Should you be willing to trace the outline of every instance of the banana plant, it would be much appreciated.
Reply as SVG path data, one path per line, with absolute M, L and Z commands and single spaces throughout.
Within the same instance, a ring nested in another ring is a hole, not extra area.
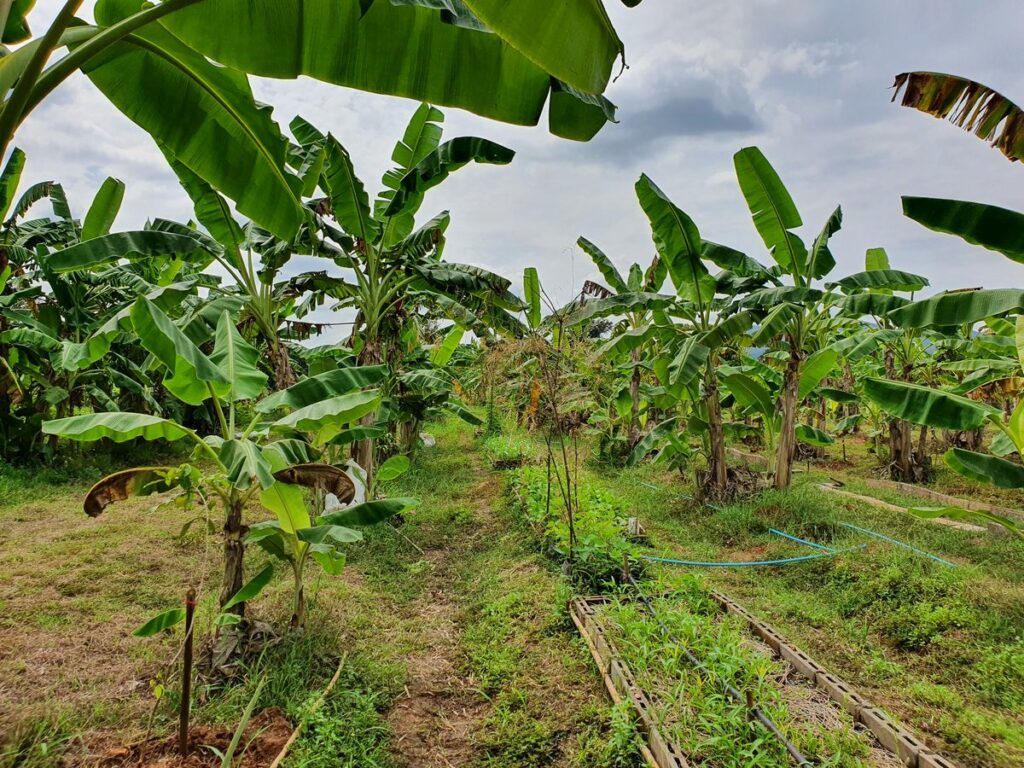
M 447 104 L 508 123 L 535 125 L 547 102 L 550 128 L 557 136 L 589 140 L 614 114 L 614 107 L 602 94 L 623 47 L 600 0 L 568 0 L 555 6 L 535 0 L 510 7 L 496 0 L 467 0 L 439 5 L 431 0 L 304 0 L 300 14 L 292 0 L 170 0 L 153 5 L 134 0 L 97 0 L 92 24 L 78 15 L 83 0 L 65 0 L 46 32 L 34 38 L 30 31 L 33 2 L 0 3 L 3 45 L 21 44 L 0 61 L 0 157 L 5 156 L 17 129 L 70 76 L 81 71 L 118 110 L 152 136 L 163 149 L 237 204 L 239 211 L 283 239 L 291 240 L 303 222 L 299 179 L 286 168 L 287 145 L 269 111 L 254 100 L 246 74 L 289 79 L 305 76 L 341 86 Z
M 849 362 L 859 359 L 866 353 L 879 351 L 883 355 L 885 376 L 890 380 L 911 381 L 927 380 L 934 358 L 925 345 L 921 329 L 900 329 L 889 318 L 889 313 L 912 302 L 915 293 L 928 286 L 930 282 L 924 277 L 892 269 L 888 255 L 883 248 L 870 248 L 865 254 L 865 271 L 853 274 L 826 286 L 839 289 L 843 295 L 834 302 L 843 315 L 859 320 L 866 317 L 872 318 L 870 325 L 858 325 L 857 331 L 832 347 Z M 892 479 L 904 482 L 921 482 L 927 478 L 929 460 L 927 453 L 927 427 L 923 429 L 915 449 L 910 422 L 892 418 L 888 423 L 889 439 L 888 467 Z M 909 297 L 897 295 L 908 292 Z
M 989 140 L 1011 160 L 1022 158 L 1021 110 L 1010 100 L 983 85 L 967 79 L 938 73 L 910 72 L 896 76 L 894 101 L 903 89 L 903 105 L 943 118 L 949 117 L 954 124 L 971 131 L 984 140 Z M 890 414 L 927 426 L 955 431 L 978 430 L 990 422 L 1000 430 L 1000 453 L 1020 452 L 1024 445 L 1024 400 L 1004 419 L 996 408 L 949 391 L 903 383 L 869 379 L 864 382 L 865 395 Z M 1003 340 L 1014 339 L 1019 361 L 1024 365 L 1024 317 L 1017 316 L 1012 338 L 1006 317 L 1024 310 L 1024 291 L 1017 289 L 991 289 L 947 292 L 893 309 L 887 316 L 902 328 L 953 331 L 959 328 L 968 339 L 979 322 L 1007 329 L 996 335 Z M 1024 214 L 996 206 L 958 200 L 904 196 L 903 214 L 934 231 L 954 235 L 973 245 L 979 245 L 1019 263 L 1024 262 Z M 1000 457 L 953 446 L 943 457 L 947 466 L 962 475 L 1003 488 L 1024 488 L 1024 472 L 1019 465 Z M 922 515 L 955 517 L 997 523 L 1024 536 L 1017 522 L 984 513 L 953 508 L 918 510 Z
M 626 359 L 625 367 L 629 375 L 628 383 L 614 394 L 616 403 L 620 400 L 620 393 L 628 393 L 628 416 L 626 449 L 631 452 L 641 439 L 641 392 L 642 370 L 649 365 L 646 359 L 653 344 L 654 326 L 653 310 L 667 306 L 671 298 L 659 294 L 666 276 L 665 265 L 657 255 L 646 270 L 636 263 L 630 266 L 627 278 L 623 278 L 614 264 L 599 247 L 582 236 L 576 243 L 590 258 L 605 280 L 606 286 L 588 280 L 583 286 L 582 297 L 593 299 L 583 301 L 581 307 L 571 315 L 568 321 L 570 325 L 578 325 L 596 318 L 615 316 L 623 319 L 613 327 L 612 338 L 598 350 L 601 356 L 613 360 Z
M 128 318 L 139 341 L 152 357 L 152 366 L 163 373 L 163 388 L 189 406 L 206 404 L 215 411 L 220 433 L 204 437 L 172 419 L 132 412 L 102 412 L 44 421 L 43 432 L 81 442 L 142 440 L 175 442 L 185 440 L 194 446 L 193 461 L 202 461 L 206 471 L 190 464 L 186 468 L 146 467 L 125 470 L 102 479 L 89 492 L 83 504 L 87 513 L 95 517 L 110 503 L 135 495 L 170 489 L 186 482 L 207 507 L 218 502 L 224 517 L 224 574 L 220 596 L 222 607 L 242 588 L 245 528 L 243 515 L 246 503 L 260 491 L 294 475 L 294 466 L 312 464 L 318 450 L 347 426 L 380 406 L 379 392 L 359 388 L 381 381 L 384 369 L 337 369 L 257 401 L 253 418 L 245 425 L 237 423 L 247 403 L 258 399 L 266 387 L 267 377 L 257 366 L 258 352 L 239 333 L 231 316 L 225 310 L 218 321 L 212 354 L 203 353 L 152 300 L 142 297 L 131 306 Z M 351 487 L 351 479 L 331 465 L 315 465 L 320 471 L 298 476 L 311 476 L 322 488 L 327 481 Z M 282 410 L 289 412 L 272 421 L 266 416 Z M 244 602 L 231 609 L 241 616 L 244 612 Z
M 807 349 L 814 334 L 814 325 L 830 321 L 829 314 L 822 308 L 826 293 L 812 284 L 832 272 L 836 262 L 829 249 L 830 238 L 841 228 L 842 214 L 838 206 L 830 216 L 809 249 L 792 230 L 802 225 L 802 219 L 792 199 L 775 170 L 757 147 L 747 147 L 735 154 L 734 161 L 738 182 L 752 216 L 754 225 L 775 262 L 778 275 L 788 278 L 789 284 L 754 290 L 743 299 L 744 306 L 766 311 L 754 338 L 756 344 L 779 338 L 788 349 L 780 399 L 781 420 L 776 453 L 774 486 L 781 489 L 790 486 L 796 443 L 796 427 L 800 402 L 831 369 L 835 362 L 835 352 L 823 351 L 813 369 L 817 383 L 801 375 L 808 362 Z
M 988 424 L 994 425 L 1018 454 L 1024 455 L 1024 401 L 1020 402 L 1009 417 L 1005 418 L 1000 410 L 986 404 L 944 391 L 911 383 L 869 377 L 863 384 L 865 396 L 887 412 L 901 419 L 938 429 L 959 430 L 979 429 Z M 1021 465 L 1000 457 L 955 447 L 948 450 L 943 459 L 950 469 L 968 478 L 1006 489 L 1024 489 L 1024 469 Z M 993 514 L 948 507 L 939 509 L 924 508 L 916 510 L 926 516 L 939 516 L 982 522 L 995 522 L 1023 537 L 1024 529 L 1015 521 Z
M 4 200 L 0 201 L 0 215 L 6 217 L 0 241 L 12 278 L 0 295 L 0 351 L 7 376 L 7 396 L 3 401 L 2 425 L 5 445 L 20 442 L 27 451 L 39 436 L 39 422 L 52 410 L 60 417 L 85 404 L 99 410 L 122 409 L 127 402 L 145 406 L 153 414 L 162 410 L 151 394 L 149 377 L 141 370 L 142 355 L 124 340 L 130 335 L 125 327 L 129 307 L 140 294 L 148 297 L 164 309 L 185 305 L 200 284 L 211 284 L 201 273 L 208 261 L 198 240 L 164 232 L 149 225 L 137 231 L 110 233 L 125 187 L 117 179 L 107 179 L 100 187 L 82 222 L 73 218 L 61 185 L 46 181 L 29 187 L 12 208 L 9 192 L 17 186 L 24 163 L 24 154 L 15 149 L 2 177 Z M 34 204 L 49 198 L 53 208 L 53 217 L 25 220 Z M 26 434 L 18 422 L 34 424 L 34 434 Z M 81 259 L 84 268 L 72 272 L 67 265 Z M 114 253 L 126 257 L 115 263 Z
M 278 482 L 260 492 L 261 504 L 275 514 L 275 519 L 259 522 L 251 526 L 246 539 L 247 543 L 255 544 L 275 558 L 285 562 L 291 569 L 293 580 L 293 612 L 290 626 L 300 628 L 305 625 L 306 605 L 304 586 L 305 570 L 310 560 L 315 561 L 328 575 L 340 575 L 346 562 L 343 545 L 362 541 L 363 535 L 357 527 L 372 525 L 417 506 L 420 500 L 413 498 L 395 498 L 363 502 L 329 514 L 315 515 L 310 513 L 306 498 L 307 488 L 285 482 Z
M 767 269 L 753 259 L 733 249 L 703 239 L 695 223 L 645 174 L 635 185 L 638 200 L 648 219 L 661 268 L 668 274 L 676 291 L 676 299 L 669 312 L 677 321 L 666 322 L 666 315 L 661 312 L 657 331 L 671 350 L 672 357 L 659 360 L 655 367 L 661 381 L 679 398 L 687 390 L 696 410 L 688 423 L 689 432 L 701 435 L 707 457 L 707 475 L 698 486 L 703 497 L 722 499 L 729 493 L 729 479 L 725 451 L 725 434 L 719 390 L 719 364 L 722 351 L 747 335 L 758 316 L 756 310 L 736 309 L 735 302 L 739 295 L 777 281 Z M 721 268 L 716 276 L 711 273 L 709 265 Z
M 396 164 L 382 178 L 382 190 L 372 205 L 347 151 L 333 136 L 324 134 L 299 117 L 291 127 L 303 151 L 312 156 L 323 152 L 322 168 L 314 182 L 326 196 L 313 203 L 316 236 L 331 246 L 331 258 L 346 274 L 340 277 L 321 272 L 304 273 L 289 281 L 295 294 L 311 294 L 316 302 L 332 297 L 334 309 L 356 311 L 349 342 L 361 365 L 387 364 L 400 370 L 403 355 L 402 334 L 410 328 L 409 321 L 421 307 L 429 307 L 436 316 L 450 318 L 460 323 L 476 314 L 490 324 L 517 325 L 508 313 L 522 309 L 522 301 L 509 291 L 510 281 L 481 268 L 441 260 L 450 214 L 443 212 L 415 230 L 415 218 L 427 191 L 470 162 L 506 165 L 515 153 L 498 144 L 476 137 L 459 137 L 441 144 L 443 113 L 425 103 L 417 109 L 391 157 Z M 370 438 L 355 443 L 353 454 L 372 482 L 375 442 Z

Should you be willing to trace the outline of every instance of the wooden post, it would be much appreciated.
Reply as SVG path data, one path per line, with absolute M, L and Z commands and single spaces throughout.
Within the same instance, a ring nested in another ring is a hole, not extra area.
M 183 666 L 181 696 L 179 714 L 179 752 L 184 758 L 188 753 L 189 726 L 192 675 L 193 655 L 193 622 L 196 603 L 196 592 L 194 587 L 190 587 L 186 595 L 185 604 L 186 613 L 185 622 L 185 637 L 183 655 Z

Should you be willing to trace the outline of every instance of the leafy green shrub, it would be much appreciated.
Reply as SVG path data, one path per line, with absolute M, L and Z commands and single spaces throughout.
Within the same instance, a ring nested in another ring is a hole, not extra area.
M 529 440 L 513 436 L 503 435 L 496 435 L 487 439 L 483 445 L 483 449 L 489 460 L 495 468 L 516 468 L 533 455 L 533 447 Z
M 597 589 L 617 580 L 622 567 L 623 557 L 633 549 L 626 535 L 625 503 L 607 492 L 589 487 L 582 487 L 579 492 L 579 511 L 575 517 L 576 546 L 573 550 L 573 578 L 580 588 Z M 548 498 L 546 471 L 540 467 L 523 467 L 515 475 L 513 486 L 527 520 L 534 528 L 540 530 L 548 553 L 560 561 L 567 561 L 569 554 L 569 529 L 564 502 L 555 485 Z

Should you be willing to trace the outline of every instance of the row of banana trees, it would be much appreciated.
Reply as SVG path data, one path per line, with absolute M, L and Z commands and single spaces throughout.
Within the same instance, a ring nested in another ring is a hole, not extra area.
M 1024 471 L 1019 462 L 1024 436 L 1024 411 L 1019 394 L 1024 356 L 1024 290 L 1009 289 L 949 291 L 920 301 L 914 295 L 929 286 L 928 278 L 894 268 L 884 248 L 868 249 L 862 270 L 837 278 L 830 243 L 843 221 L 838 206 L 813 238 L 801 239 L 802 217 L 779 176 L 758 148 L 739 150 L 734 159 L 738 186 L 771 261 L 761 261 L 726 245 L 703 239 L 695 222 L 645 174 L 636 183 L 637 199 L 650 224 L 655 254 L 647 268 L 634 263 L 624 276 L 596 244 L 581 236 L 577 244 L 592 260 L 604 282 L 587 282 L 574 302 L 545 319 L 543 332 L 553 339 L 556 325 L 579 328 L 564 354 L 575 355 L 572 397 L 580 418 L 601 433 L 602 455 L 634 463 L 656 451 L 659 460 L 682 467 L 699 454 L 697 485 L 704 498 L 726 498 L 737 491 L 726 448 L 729 439 L 761 441 L 773 455 L 773 484 L 788 488 L 799 450 L 810 456 L 849 431 L 868 430 L 893 479 L 918 483 L 930 478 L 933 445 L 946 445 L 945 463 L 960 474 L 1005 488 L 1024 488 Z M 1020 155 L 1021 111 L 1005 98 L 969 80 L 930 73 L 910 73 L 897 78 L 897 87 L 906 89 L 904 103 L 972 128 L 1016 160 Z M 904 197 L 904 214 L 926 226 L 1024 262 L 1024 215 L 992 206 L 943 199 Z M 520 413 L 536 413 L 536 366 L 528 351 L 519 350 L 504 362 Z M 610 338 L 594 342 L 587 330 L 601 320 L 613 322 Z M 921 512 L 968 518 L 977 514 L 946 508 Z M 983 453 L 984 427 L 996 428 L 996 437 Z

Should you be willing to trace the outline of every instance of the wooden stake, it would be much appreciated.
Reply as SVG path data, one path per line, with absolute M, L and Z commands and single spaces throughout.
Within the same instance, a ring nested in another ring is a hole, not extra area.
M 196 603 L 196 592 L 194 587 L 190 587 L 186 593 L 185 604 L 186 613 L 185 622 L 185 636 L 183 656 L 183 664 L 181 698 L 179 713 L 179 752 L 183 757 L 188 754 L 189 726 L 193 657 L 193 622 Z

